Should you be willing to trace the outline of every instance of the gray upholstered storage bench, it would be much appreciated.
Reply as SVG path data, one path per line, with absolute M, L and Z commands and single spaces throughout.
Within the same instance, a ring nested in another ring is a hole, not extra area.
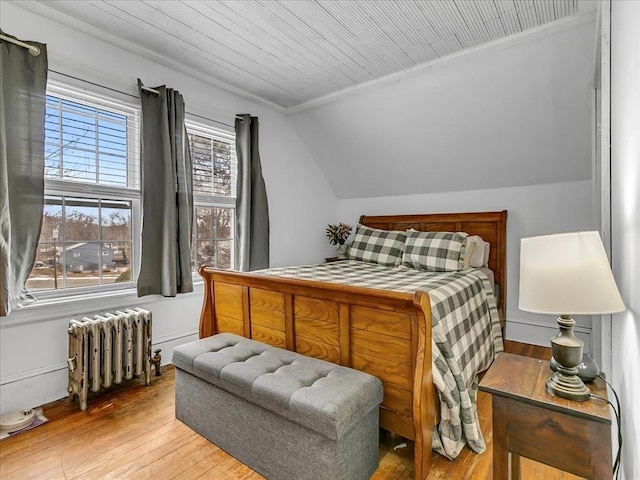
M 378 379 L 365 373 L 301 355 L 231 334 L 220 334 L 174 348 L 173 355 L 176 383 L 176 418 L 270 480 L 303 479 L 351 480 L 368 479 L 378 466 L 378 407 L 382 400 L 382 385 Z

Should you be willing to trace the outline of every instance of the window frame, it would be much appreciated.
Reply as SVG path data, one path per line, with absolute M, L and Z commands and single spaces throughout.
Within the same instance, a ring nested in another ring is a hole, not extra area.
M 236 249 L 236 186 L 232 182 L 232 196 L 226 197 L 214 195 L 193 194 L 194 207 L 194 218 L 196 207 L 225 208 L 229 208 L 233 210 L 233 223 L 231 226 L 232 235 L 231 237 L 232 243 L 230 263 L 230 270 L 235 269 Z M 231 181 L 235 182 L 237 171 L 236 138 L 235 131 L 225 129 L 200 121 L 194 121 L 188 113 L 185 123 L 187 134 L 192 133 L 206 137 L 213 138 L 217 138 L 230 144 L 233 151 L 236 162 L 232 167 L 232 174 Z M 198 273 L 200 266 L 196 265 L 192 272 L 193 280 L 202 282 L 203 280 Z M 196 232 L 195 217 L 194 219 L 193 235 L 192 242 L 197 239 Z
M 44 178 L 45 195 L 99 199 L 110 199 L 131 202 L 131 248 L 133 260 L 130 264 L 132 281 L 124 282 L 40 290 L 28 290 L 39 302 L 52 303 L 67 301 L 71 298 L 91 298 L 102 294 L 106 295 L 135 289 L 140 264 L 142 215 L 141 210 L 140 163 L 140 142 L 139 133 L 141 125 L 141 108 L 132 101 L 111 98 L 83 88 L 78 88 L 50 79 L 47 84 L 46 94 L 66 100 L 125 115 L 128 122 L 132 122 L 133 133 L 127 132 L 127 158 L 129 174 L 128 185 L 123 187 L 86 183 L 70 180 Z
M 33 315 L 33 310 L 48 309 L 56 305 L 66 310 L 69 302 L 78 302 L 83 305 L 87 302 L 96 307 L 102 304 L 108 305 L 126 297 L 134 298 L 136 294 L 136 283 L 140 268 L 141 248 L 142 214 L 140 176 L 141 166 L 140 147 L 141 110 L 138 98 L 124 94 L 104 95 L 92 90 L 49 78 L 47 85 L 46 94 L 74 102 L 83 103 L 124 114 L 133 119 L 135 132 L 128 135 L 127 159 L 134 158 L 134 165 L 130 166 L 130 174 L 135 181 L 134 186 L 120 187 L 92 184 L 68 180 L 45 178 L 45 195 L 91 198 L 95 199 L 104 198 L 131 202 L 131 246 L 134 259 L 131 263 L 131 281 L 126 282 L 29 291 L 38 301 L 21 309 L 25 315 Z M 187 113 L 185 124 L 187 132 L 214 138 L 229 142 L 235 155 L 236 137 L 233 127 L 221 128 L 205 118 Z M 194 194 L 194 206 L 228 208 L 232 208 L 234 220 L 236 215 L 235 176 L 237 169 L 237 155 L 236 164 L 231 168 L 235 171 L 232 177 L 232 196 L 226 197 L 211 195 Z M 232 227 L 232 242 L 230 268 L 234 269 L 236 254 L 236 226 L 234 221 Z M 192 273 L 195 286 L 203 283 L 196 266 Z M 16 312 L 16 317 L 23 317 L 22 312 Z

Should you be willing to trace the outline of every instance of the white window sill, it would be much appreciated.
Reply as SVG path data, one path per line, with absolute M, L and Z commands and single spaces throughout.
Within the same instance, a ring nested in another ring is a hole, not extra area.
M 143 307 L 153 303 L 164 297 L 157 295 L 149 295 L 142 297 L 137 297 L 137 289 L 133 286 L 128 288 L 106 291 L 92 291 L 91 293 L 69 294 L 54 297 L 50 295 L 45 295 L 37 301 L 12 312 L 9 316 L 0 318 L 0 329 L 8 328 L 27 324 L 44 322 L 54 319 L 80 317 L 137 306 Z M 201 295 L 204 283 L 198 275 L 197 280 L 194 276 L 194 291 L 188 295 Z

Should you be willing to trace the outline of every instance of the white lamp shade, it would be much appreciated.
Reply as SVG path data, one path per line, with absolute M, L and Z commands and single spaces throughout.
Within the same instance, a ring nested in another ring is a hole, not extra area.
M 589 231 L 527 238 L 521 239 L 519 309 L 530 312 L 561 315 L 582 314 L 602 314 L 623 311 L 625 307 L 615 282 L 599 233 L 595 231 Z

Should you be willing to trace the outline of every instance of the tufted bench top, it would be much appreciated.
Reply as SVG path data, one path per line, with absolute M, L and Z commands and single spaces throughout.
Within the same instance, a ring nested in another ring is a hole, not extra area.
M 222 333 L 174 348 L 172 362 L 176 367 L 186 371 L 228 392 L 332 439 L 339 439 L 355 425 L 359 420 L 382 402 L 382 385 L 379 379 L 366 373 L 275 347 L 229 333 Z

